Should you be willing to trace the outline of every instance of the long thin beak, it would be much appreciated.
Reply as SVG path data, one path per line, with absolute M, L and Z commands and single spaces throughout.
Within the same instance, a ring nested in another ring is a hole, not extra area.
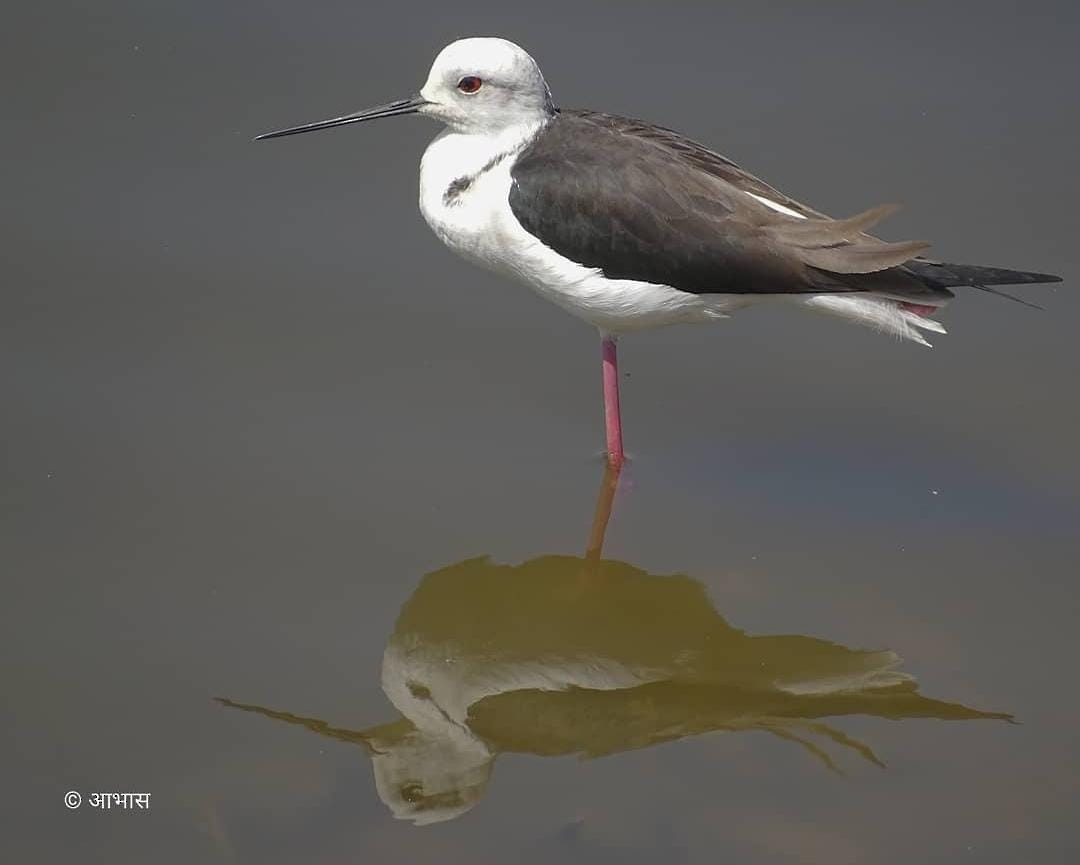
M 286 136 L 318 130 L 385 117 L 415 113 L 422 107 L 429 103 L 419 95 L 415 95 L 406 99 L 399 100 L 383 105 L 335 118 L 270 132 L 257 136 L 254 140 L 260 140 Z

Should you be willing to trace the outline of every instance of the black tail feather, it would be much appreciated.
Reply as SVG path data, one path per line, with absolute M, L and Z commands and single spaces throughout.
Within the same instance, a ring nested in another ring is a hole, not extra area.
M 1062 277 L 1050 274 L 1019 271 L 990 267 L 936 262 L 919 258 L 915 258 L 905 263 L 904 267 L 923 280 L 937 287 L 967 286 L 982 288 L 991 285 L 1016 285 L 1060 282 Z
M 1021 285 L 1060 282 L 1062 277 L 1043 273 L 1019 271 L 990 267 L 937 262 L 915 257 L 902 266 L 927 285 L 936 288 L 963 286 L 973 288 L 1008 299 L 1026 306 L 1042 310 L 1038 305 L 991 286 L 1002 285 Z

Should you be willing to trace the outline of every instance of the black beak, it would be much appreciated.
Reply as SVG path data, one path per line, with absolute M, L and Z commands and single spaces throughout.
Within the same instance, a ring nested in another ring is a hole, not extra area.
M 257 136 L 255 140 L 260 140 L 286 136 L 385 117 L 415 113 L 428 102 L 420 96 L 416 95 L 405 99 L 335 118 L 267 133 Z

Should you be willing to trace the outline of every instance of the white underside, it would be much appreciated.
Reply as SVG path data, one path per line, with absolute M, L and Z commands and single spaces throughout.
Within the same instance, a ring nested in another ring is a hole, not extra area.
M 903 309 L 897 301 L 872 295 L 742 294 L 690 294 L 666 285 L 605 277 L 598 268 L 585 267 L 557 253 L 519 225 L 509 205 L 510 172 L 516 153 L 528 143 L 536 126 L 514 127 L 494 137 L 445 131 L 428 146 L 421 163 L 420 210 L 433 231 L 452 251 L 486 268 L 510 276 L 532 287 L 537 293 L 604 332 L 616 334 L 687 322 L 707 322 L 725 318 L 738 309 L 767 301 L 792 303 L 872 327 L 900 338 L 928 345 L 918 329 L 945 333 L 941 324 Z M 476 178 L 468 188 L 448 201 L 443 195 L 454 180 L 475 174 Z M 779 211 L 800 215 L 777 203 L 750 193 L 751 197 Z M 508 155 L 488 170 L 480 171 L 502 153 Z

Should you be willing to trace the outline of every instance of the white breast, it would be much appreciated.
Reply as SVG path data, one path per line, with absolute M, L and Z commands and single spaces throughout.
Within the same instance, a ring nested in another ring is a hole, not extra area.
M 585 267 L 555 252 L 521 227 L 510 207 L 511 169 L 518 154 L 536 133 L 536 126 L 511 129 L 494 138 L 447 131 L 437 137 L 427 149 L 421 163 L 420 210 L 433 231 L 452 250 L 475 263 L 525 282 L 551 301 L 605 331 L 616 333 L 684 321 L 703 321 L 721 317 L 741 300 L 720 295 L 697 296 L 667 286 L 632 280 L 609 280 L 596 268 Z M 460 191 L 453 195 L 446 194 L 454 183 Z
M 506 255 L 504 231 L 501 222 L 500 203 L 505 210 L 510 180 L 508 164 L 511 152 L 518 142 L 448 131 L 438 136 L 427 149 L 421 162 L 420 185 L 420 210 L 437 237 L 455 252 L 486 267 L 501 270 Z M 453 194 L 449 192 L 456 185 L 461 190 Z

